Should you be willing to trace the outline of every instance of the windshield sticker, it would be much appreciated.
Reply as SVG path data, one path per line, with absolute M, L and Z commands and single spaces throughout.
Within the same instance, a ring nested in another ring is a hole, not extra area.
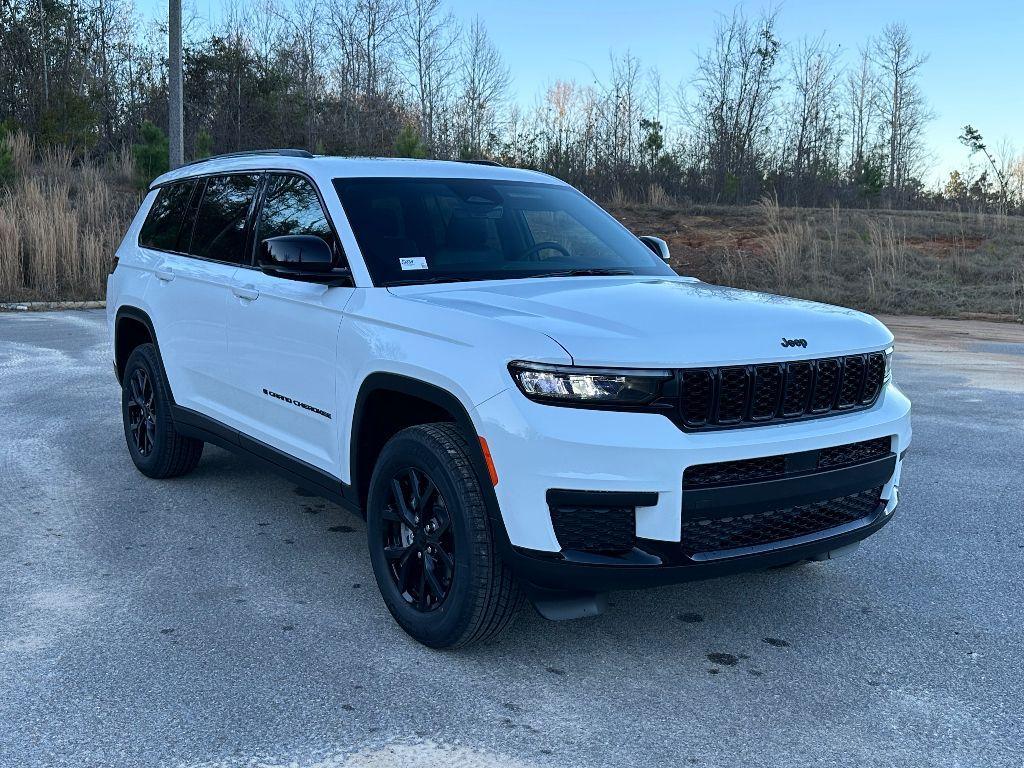
M 400 266 L 403 271 L 408 270 L 424 270 L 428 269 L 427 260 L 423 257 L 407 257 L 407 258 L 399 258 Z

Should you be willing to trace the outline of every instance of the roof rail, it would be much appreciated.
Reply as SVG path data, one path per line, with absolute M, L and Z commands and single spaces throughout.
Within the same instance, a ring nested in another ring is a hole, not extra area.
M 215 160 L 238 157 L 270 155 L 305 158 L 315 158 L 313 154 L 303 149 L 285 148 L 271 149 L 255 150 L 231 152 L 198 159 L 184 165 L 190 165 L 211 160 Z
M 461 159 L 456 162 L 486 166 L 504 167 L 502 163 L 493 160 L 485 159 Z

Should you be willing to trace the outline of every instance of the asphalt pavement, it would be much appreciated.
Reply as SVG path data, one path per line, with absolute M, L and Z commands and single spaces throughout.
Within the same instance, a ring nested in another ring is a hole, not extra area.
M 196 472 L 175 481 L 153 481 L 136 472 L 125 448 L 102 311 L 0 314 L 0 766 L 291 766 L 337 768 L 400 766 L 959 766 L 981 768 L 1024 765 L 1024 607 L 1024 331 L 1018 326 L 897 320 L 896 379 L 913 400 L 915 439 L 903 475 L 901 505 L 895 520 L 849 558 L 797 568 L 611 596 L 609 611 L 595 619 L 550 624 L 526 608 L 508 634 L 494 643 L 457 652 L 428 651 L 404 635 L 390 618 L 373 583 L 361 520 L 226 452 L 208 447 Z

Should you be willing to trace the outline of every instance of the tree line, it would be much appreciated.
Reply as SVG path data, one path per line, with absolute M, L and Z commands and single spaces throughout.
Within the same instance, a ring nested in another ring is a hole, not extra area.
M 749 15 L 741 8 L 718 19 L 712 39 L 696 55 L 690 78 L 673 86 L 631 53 L 611 55 L 603 74 L 586 83 L 555 79 L 528 107 L 510 98 L 511 73 L 481 19 L 458 20 L 440 0 L 258 0 L 241 8 L 233 6 L 217 24 L 187 21 L 185 35 L 185 145 L 187 158 L 260 147 L 302 147 L 318 153 L 450 158 L 486 158 L 552 173 L 601 198 L 746 203 L 771 195 L 785 205 L 929 208 L 954 206 L 1010 212 L 1024 211 L 1024 158 L 1007 145 L 990 146 L 979 129 L 966 124 L 961 140 L 972 160 L 939 188 L 926 188 L 933 162 L 924 138 L 933 113 L 920 84 L 927 59 L 903 24 L 887 24 L 849 59 L 824 36 L 786 41 L 779 34 L 777 9 Z M 129 0 L 0 0 L 0 130 L 29 132 L 38 146 L 65 145 L 100 158 L 132 145 L 143 173 L 150 178 L 166 166 L 167 84 L 166 26 L 143 22 Z

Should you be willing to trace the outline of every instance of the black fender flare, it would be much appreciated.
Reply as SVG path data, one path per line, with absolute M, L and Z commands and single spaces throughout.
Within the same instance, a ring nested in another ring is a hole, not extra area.
M 156 348 L 158 357 L 162 365 L 162 356 L 156 331 L 151 318 L 148 313 L 141 309 L 132 305 L 120 306 L 115 314 L 114 327 L 114 337 L 113 341 L 115 357 L 114 365 L 119 385 L 123 374 L 123 366 L 127 360 L 117 360 L 117 341 L 119 325 L 122 319 L 130 319 L 142 323 L 147 329 L 153 344 Z M 168 391 L 171 396 L 172 404 L 175 400 L 168 381 Z
M 510 551 L 511 547 L 493 485 L 489 481 L 489 472 L 479 439 L 479 435 L 466 407 L 456 395 L 440 386 L 400 374 L 389 372 L 376 372 L 367 376 L 361 384 L 355 402 L 350 440 L 350 480 L 354 499 L 362 498 L 358 475 L 358 442 L 366 400 L 375 392 L 383 390 L 413 396 L 431 403 L 453 415 L 456 424 L 462 429 L 469 439 L 471 459 L 479 479 L 488 513 L 492 521 L 496 544 L 501 551 Z
M 442 387 L 400 374 L 389 372 L 376 372 L 368 375 L 361 384 L 355 401 L 350 439 L 350 469 L 353 490 L 358 493 L 358 465 L 359 439 L 366 402 L 371 395 L 380 391 L 396 392 L 418 398 L 436 405 L 454 416 L 456 423 L 468 436 L 477 437 L 477 432 L 467 410 L 457 396 Z M 479 441 L 470 441 L 475 443 L 479 452 Z

